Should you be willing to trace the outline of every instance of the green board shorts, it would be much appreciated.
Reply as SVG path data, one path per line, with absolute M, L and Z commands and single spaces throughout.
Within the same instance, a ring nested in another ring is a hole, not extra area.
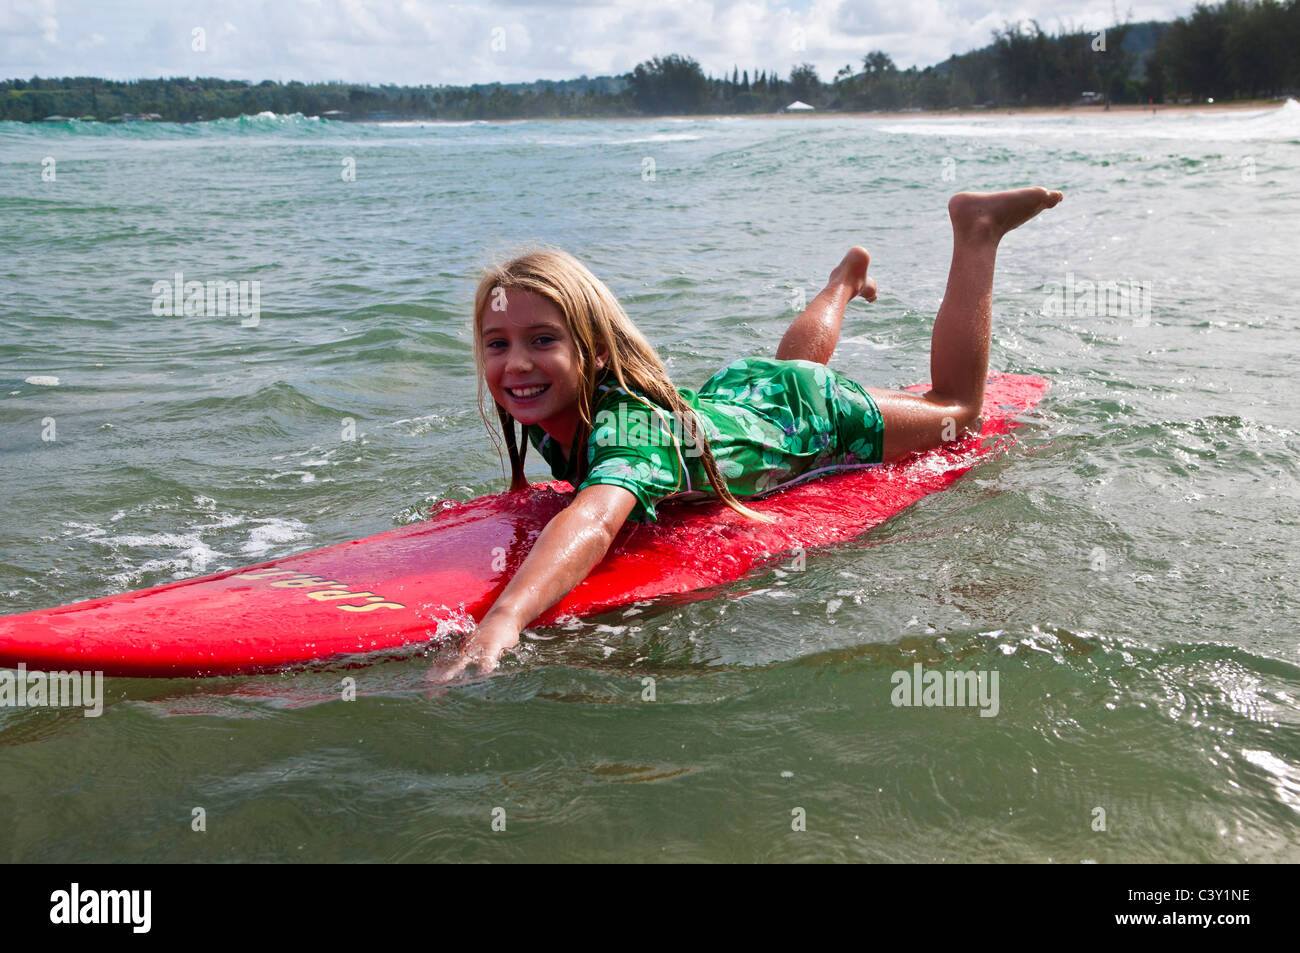
M 830 421 L 835 440 L 803 476 L 833 466 L 883 463 L 884 425 L 879 406 L 860 383 L 817 362 L 797 359 L 787 360 L 750 357 L 737 360 L 711 377 L 698 391 L 698 397 L 740 404 L 779 423 L 800 418 L 824 418 Z

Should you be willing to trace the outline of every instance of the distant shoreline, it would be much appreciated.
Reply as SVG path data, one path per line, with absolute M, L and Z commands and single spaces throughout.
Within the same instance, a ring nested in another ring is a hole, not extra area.
M 694 120 L 745 119 L 772 120 L 851 118 L 895 121 L 961 119 L 988 117 L 1018 118 L 1023 117 L 1059 118 L 1064 117 L 1101 117 L 1119 115 L 1177 114 L 1215 112 L 1256 111 L 1281 108 L 1290 97 L 1276 99 L 1180 104 L 1113 104 L 1108 110 L 1102 105 L 1003 107 L 900 111 L 839 111 L 819 110 L 804 112 L 701 114 L 680 114 L 644 116 L 542 117 L 482 119 L 442 119 L 342 120 L 359 124 L 425 124 L 452 123 L 460 125 L 475 122 L 500 124 L 530 122 L 586 122 L 597 121 L 650 122 L 666 120 L 690 121 Z
M 503 124 L 534 122 L 624 122 L 697 121 L 733 119 L 771 121 L 844 118 L 898 122 L 902 121 L 986 118 L 1063 118 L 1259 111 L 1281 108 L 1291 97 L 1277 98 L 1204 103 L 1160 104 L 1112 104 L 1108 110 L 1104 105 L 1040 106 L 1006 107 L 853 111 L 815 110 L 791 112 L 670 114 L 646 116 L 607 115 L 597 116 L 544 116 L 479 119 L 426 117 L 422 118 L 378 118 L 350 119 L 342 117 L 307 116 L 360 125 L 421 125 L 482 123 Z M 221 119 L 172 120 L 156 119 L 133 121 L 182 124 L 200 124 Z M 33 125 L 54 121 L 88 121 L 63 116 L 21 121 Z M 93 120 L 110 124 L 121 124 L 116 120 Z M 244 113 L 243 117 L 255 117 L 261 113 Z
M 1112 104 L 1108 111 L 1104 105 L 1094 105 L 974 108 L 902 112 L 880 112 L 838 113 L 834 115 L 849 115 L 864 118 L 879 118 L 902 119 L 966 118 L 982 116 L 1021 117 L 1062 117 L 1124 115 L 1146 115 L 1168 113 L 1223 112 L 1280 108 L 1286 102 L 1284 98 L 1209 103 L 1169 104 Z M 800 114 L 778 114 L 775 119 Z

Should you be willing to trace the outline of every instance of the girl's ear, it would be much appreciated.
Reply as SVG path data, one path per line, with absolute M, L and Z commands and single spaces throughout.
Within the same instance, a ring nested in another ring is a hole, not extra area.
M 608 361 L 608 351 L 602 349 L 602 350 L 597 353 L 595 362 L 597 369 L 603 369 Z

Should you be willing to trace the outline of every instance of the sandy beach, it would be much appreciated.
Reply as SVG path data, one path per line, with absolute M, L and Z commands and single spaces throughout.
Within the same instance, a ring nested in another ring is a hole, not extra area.
M 1183 113 L 1203 113 L 1258 110 L 1281 107 L 1287 98 L 1278 99 L 1182 104 L 1113 104 L 1108 109 L 1103 105 L 977 108 L 938 110 L 850 111 L 807 111 L 747 115 L 746 118 L 776 119 L 828 117 L 848 117 L 868 119 L 885 119 L 893 121 L 912 119 L 934 120 L 950 117 L 963 119 L 982 116 L 1059 118 L 1064 117 L 1093 117 L 1113 115 Z M 689 118 L 727 118 L 720 116 L 695 116 Z
M 841 111 L 822 110 L 768 113 L 665 115 L 642 116 L 544 117 L 490 119 L 485 121 L 496 124 L 536 122 L 585 122 L 594 121 L 643 122 L 669 120 L 692 121 L 726 119 L 778 120 L 832 118 L 853 118 L 888 121 L 962 119 L 985 117 L 1036 117 L 1047 118 L 1166 114 L 1199 114 L 1239 111 L 1258 111 L 1283 106 L 1288 97 L 1278 99 L 1182 104 L 1114 104 L 1108 109 L 1103 105 L 1046 106 L 950 109 L 945 110 Z M 382 125 L 427 125 L 445 122 L 463 124 L 466 120 L 411 119 L 382 121 Z

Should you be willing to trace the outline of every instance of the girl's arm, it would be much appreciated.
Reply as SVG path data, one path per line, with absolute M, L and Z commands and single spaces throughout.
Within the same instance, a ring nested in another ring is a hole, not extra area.
M 494 670 L 501 655 L 517 643 L 522 629 L 557 602 L 588 575 L 603 558 L 637 501 L 633 493 L 619 486 L 599 484 L 587 487 L 579 493 L 571 504 L 552 518 L 538 538 L 531 551 L 462 649 L 460 658 L 438 674 L 436 681 L 448 681 L 475 663 L 482 673 Z

